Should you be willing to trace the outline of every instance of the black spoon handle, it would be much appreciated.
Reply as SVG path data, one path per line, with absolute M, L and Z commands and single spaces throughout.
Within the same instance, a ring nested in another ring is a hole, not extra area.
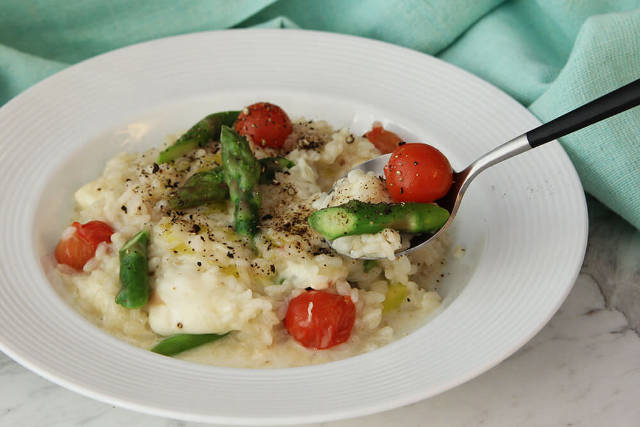
M 640 78 L 626 85 L 580 107 L 561 116 L 526 133 L 527 139 L 531 148 L 534 148 L 595 123 L 632 108 L 640 104 Z

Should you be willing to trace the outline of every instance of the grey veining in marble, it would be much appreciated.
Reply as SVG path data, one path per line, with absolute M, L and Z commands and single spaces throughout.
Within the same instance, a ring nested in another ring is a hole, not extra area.
M 582 271 L 592 275 L 599 285 L 608 305 L 622 311 L 628 319 L 631 327 L 636 331 L 640 331 L 640 232 L 606 208 L 593 198 L 588 198 L 590 221 L 589 247 Z
M 640 300 L 634 299 L 640 284 L 637 260 L 640 256 L 640 234 L 590 200 L 590 208 L 592 216 L 590 242 L 584 267 L 573 290 L 561 308 L 545 328 L 525 346 L 498 366 L 469 382 L 431 399 L 383 413 L 354 419 L 315 425 L 328 427 L 423 426 L 581 426 L 640 426 L 640 406 L 637 402 L 640 394 L 640 339 L 630 326 L 638 327 Z M 21 367 L 0 353 L 0 426 L 88 426 L 194 427 L 202 424 L 180 422 L 133 412 L 95 401 L 59 387 Z M 630 321 L 620 312 L 608 307 L 607 301 L 626 312 Z

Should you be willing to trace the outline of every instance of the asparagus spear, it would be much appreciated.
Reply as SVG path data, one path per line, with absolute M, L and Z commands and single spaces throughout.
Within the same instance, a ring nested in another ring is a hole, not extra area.
M 282 157 L 271 157 L 265 158 L 259 160 L 261 168 L 260 180 L 260 184 L 268 184 L 272 182 L 275 177 L 276 172 L 281 172 L 294 166 L 295 164 L 294 162 L 286 158 Z
M 227 111 L 225 112 L 220 112 L 208 115 L 193 126 L 185 133 L 172 145 L 159 154 L 157 162 L 159 164 L 165 163 L 180 157 L 186 154 L 196 148 L 205 146 L 209 141 L 217 139 L 220 132 L 220 127 L 223 125 L 232 126 L 239 114 L 239 111 Z
M 224 181 L 223 168 L 218 167 L 211 170 L 199 172 L 193 175 L 174 193 L 174 197 L 169 200 L 170 207 L 173 209 L 179 209 L 195 207 L 209 202 L 222 201 L 228 199 L 229 195 L 228 188 Z M 280 172 L 293 166 L 294 162 L 282 157 L 272 157 L 259 160 L 261 171 L 259 182 L 261 184 L 268 184 L 272 182 L 276 172 Z
M 179 209 L 195 207 L 210 202 L 227 200 L 229 193 L 228 188 L 224 181 L 222 166 L 211 170 L 199 172 L 193 175 L 175 192 L 173 197 L 169 200 L 169 204 L 172 209 Z
M 121 289 L 117 295 L 115 301 L 126 308 L 139 308 L 147 304 L 149 293 L 148 262 L 147 257 L 147 253 L 149 238 L 149 231 L 143 230 L 135 235 L 123 245 L 119 252 Z
M 151 351 L 162 355 L 171 356 L 196 347 L 208 343 L 215 341 L 228 335 L 228 332 L 224 334 L 180 334 L 171 336 L 165 339 L 153 347 Z
M 238 234 L 251 237 L 257 233 L 258 213 L 261 201 L 257 188 L 261 169 L 260 164 L 254 156 L 247 140 L 224 124 L 221 128 L 221 142 L 224 180 L 228 187 L 231 201 L 235 204 L 234 219 L 234 228 Z
M 435 232 L 445 224 L 449 216 L 449 211 L 433 204 L 423 203 L 407 203 L 395 204 L 381 203 L 375 204 L 367 203 L 356 200 L 352 200 L 342 205 L 323 209 L 313 213 L 307 220 L 312 228 L 329 240 L 333 240 L 342 236 L 376 233 L 388 228 L 411 233 L 428 232 Z
M 369 260 L 369 259 L 363 261 L 363 269 L 365 273 L 367 273 L 373 269 L 375 267 L 379 265 L 379 263 L 375 260 Z

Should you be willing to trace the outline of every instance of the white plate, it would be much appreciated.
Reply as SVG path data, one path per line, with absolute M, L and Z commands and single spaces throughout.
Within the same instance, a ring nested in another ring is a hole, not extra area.
M 472 185 L 456 222 L 454 240 L 467 248 L 467 255 L 450 265 L 451 275 L 443 282 L 444 306 L 430 323 L 406 337 L 375 352 L 320 366 L 277 370 L 247 370 L 211 367 L 167 358 L 129 346 L 92 326 L 61 300 L 47 279 L 53 248 L 71 212 L 71 193 L 81 184 L 98 176 L 107 158 L 122 150 L 140 150 L 160 143 L 167 134 L 181 131 L 207 113 L 266 99 L 280 104 L 292 115 L 327 119 L 337 126 L 349 125 L 360 133 L 378 119 L 407 138 L 426 141 L 439 147 L 458 169 L 487 150 L 539 124 L 529 112 L 501 91 L 457 68 L 421 53 L 370 40 L 315 32 L 267 30 L 198 33 L 155 41 L 118 50 L 76 65 L 34 86 L 0 109 L 0 196 L 3 210 L 0 233 L 0 349 L 25 366 L 56 383 L 89 396 L 127 408 L 185 420 L 257 424 L 314 422 L 363 415 L 418 401 L 462 383 L 497 364 L 529 340 L 551 317 L 568 293 L 579 270 L 586 245 L 587 223 L 584 194 L 573 166 L 557 142 L 549 144 L 484 172 Z

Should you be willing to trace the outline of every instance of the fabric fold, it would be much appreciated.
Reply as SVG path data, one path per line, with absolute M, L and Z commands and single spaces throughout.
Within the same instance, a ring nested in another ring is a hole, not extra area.
M 78 61 L 133 43 L 197 31 L 250 27 L 311 29 L 363 36 L 397 44 L 439 57 L 471 72 L 501 88 L 531 110 L 542 121 L 548 121 L 584 103 L 640 77 L 640 0 L 589 0 L 556 2 L 545 0 L 256 0 L 192 0 L 186 3 L 167 0 L 144 0 L 133 2 L 126 0 L 67 2 L 59 0 L 5 0 L 0 18 L 0 106 L 38 81 Z M 566 137 L 560 141 L 572 160 L 586 191 L 640 229 L 640 108 L 636 108 Z

